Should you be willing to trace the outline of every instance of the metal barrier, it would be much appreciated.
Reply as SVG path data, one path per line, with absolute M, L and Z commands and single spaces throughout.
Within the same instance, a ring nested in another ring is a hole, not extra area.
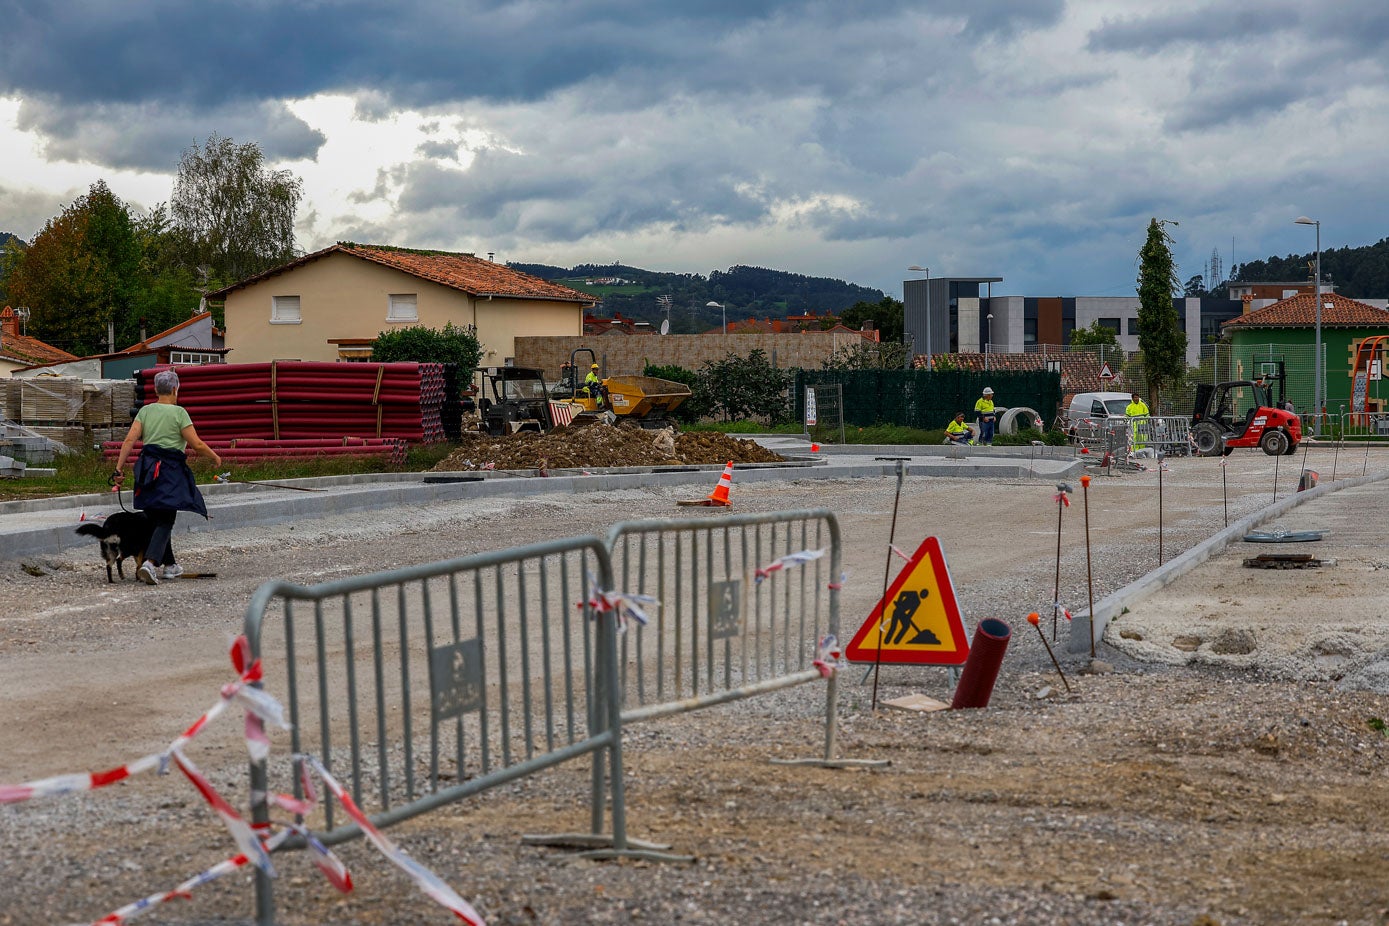
M 696 519 L 656 519 L 619 523 L 607 535 L 617 585 L 627 591 L 652 596 L 665 603 L 649 625 L 630 628 L 619 643 L 624 724 L 658 718 L 818 680 L 823 673 L 814 664 L 818 643 L 826 635 L 840 636 L 841 535 L 837 518 L 826 509 Z M 856 768 L 881 762 L 836 759 L 837 674 L 828 675 L 824 752 L 821 758 L 788 760 L 787 763 Z
M 1090 454 L 1107 454 L 1117 462 L 1122 462 L 1146 450 L 1166 456 L 1180 456 L 1192 453 L 1190 418 L 1178 416 L 1142 416 L 1130 418 L 1082 419 L 1068 423 L 1067 430 L 1073 444 L 1089 448 Z
M 1355 442 L 1364 441 L 1389 441 L 1389 413 L 1382 412 L 1343 413 L 1331 420 L 1337 421 L 1339 429 L 1337 433 L 1342 440 Z
M 590 832 L 526 837 L 526 843 L 585 847 L 587 857 L 683 858 L 627 837 L 622 754 L 623 726 L 827 678 L 824 757 L 786 761 L 832 767 L 876 766 L 884 762 L 836 759 L 837 679 L 818 647 L 821 636 L 838 633 L 842 553 L 838 521 L 827 509 L 685 520 L 662 519 L 618 524 L 604 541 L 591 537 L 565 539 L 303 587 L 279 580 L 260 586 L 247 609 L 244 629 L 254 659 L 266 653 L 264 685 L 284 696 L 294 756 L 312 753 L 345 784 L 351 797 L 380 829 L 583 755 L 591 755 Z M 298 762 L 270 767 L 263 761 L 251 765 L 252 821 L 268 823 L 266 794 L 289 791 L 302 798 Z M 325 797 L 326 846 L 362 835 L 329 795 Z M 630 620 L 622 633 L 613 596 L 655 597 L 648 626 Z M 257 924 L 274 923 L 272 881 L 255 873 Z M 281 844 L 285 850 L 305 847 L 299 836 Z M 611 831 L 604 833 L 605 807 L 610 807 Z
M 303 587 L 278 580 L 259 587 L 246 613 L 245 632 L 255 658 L 270 650 L 264 685 L 283 696 L 291 724 L 293 753 L 314 752 L 381 828 L 586 754 L 593 755 L 590 840 L 602 833 L 606 757 L 613 833 L 601 840 L 619 854 L 630 850 L 625 831 L 619 702 L 615 696 L 616 614 L 594 609 L 595 585 L 611 590 L 611 561 L 600 539 L 589 537 L 560 540 Z M 273 776 L 264 762 L 251 765 L 251 792 L 302 791 L 296 767 L 278 766 Z M 331 797 L 325 795 L 326 845 L 360 836 L 357 825 L 344 822 Z M 275 920 L 271 880 L 256 873 L 256 922 L 266 926 Z M 269 820 L 264 797 L 252 808 L 255 823 Z M 302 848 L 303 841 L 289 840 L 284 848 Z

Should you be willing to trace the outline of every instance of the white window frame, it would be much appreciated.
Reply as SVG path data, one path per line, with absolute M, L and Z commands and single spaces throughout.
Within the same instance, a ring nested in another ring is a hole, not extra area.
M 386 317 L 387 323 L 408 323 L 419 322 L 417 293 L 405 293 L 403 294 L 389 294 Z
M 284 295 L 282 296 L 272 296 L 272 302 L 270 318 L 270 324 L 292 324 L 297 325 L 302 323 L 302 310 L 301 297 L 297 295 Z

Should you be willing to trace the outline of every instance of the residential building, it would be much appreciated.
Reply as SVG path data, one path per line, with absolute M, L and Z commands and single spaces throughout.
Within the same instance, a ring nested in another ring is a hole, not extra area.
M 11 306 L 5 306 L 0 312 L 0 376 L 12 376 L 14 372 L 38 364 L 76 360 L 76 356 L 23 333 L 19 314 Z
M 473 330 L 483 346 L 483 365 L 501 365 L 514 359 L 516 337 L 582 334 L 584 310 L 594 305 L 592 296 L 469 254 L 340 243 L 207 295 L 224 303 L 225 344 L 235 362 L 261 362 L 279 359 L 330 360 L 357 359 L 380 332 L 411 326 L 443 329 L 448 324 Z
M 1233 378 L 1252 378 L 1271 371 L 1279 361 L 1284 364 L 1288 381 L 1285 387 L 1297 408 L 1312 411 L 1317 313 L 1315 294 L 1304 292 L 1227 321 L 1223 328 L 1231 343 Z M 1334 415 L 1350 409 L 1356 351 L 1366 338 L 1389 335 L 1389 312 L 1384 307 L 1323 291 L 1320 320 L 1326 410 Z M 1382 412 L 1389 408 L 1389 389 L 1383 388 L 1383 379 L 1368 381 L 1365 412 Z

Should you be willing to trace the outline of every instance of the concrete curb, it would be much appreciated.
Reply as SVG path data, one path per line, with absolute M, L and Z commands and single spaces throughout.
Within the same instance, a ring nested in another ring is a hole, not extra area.
M 204 487 L 211 521 L 185 515 L 176 527 L 179 534 L 241 528 L 396 507 L 416 506 L 473 499 L 532 496 L 559 493 L 576 494 L 651 487 L 695 486 L 690 499 L 703 498 L 713 487 L 723 466 L 709 466 L 653 473 L 650 468 L 597 472 L 587 475 L 556 474 L 549 476 L 489 474 L 481 480 L 478 472 L 389 474 L 286 481 L 291 484 L 333 489 L 321 492 L 298 492 L 237 483 Z M 81 510 L 115 508 L 111 492 L 0 504 L 0 560 L 15 560 L 28 556 L 51 554 L 92 541 L 75 533 Z M 1050 481 L 1075 475 L 1083 467 L 1078 463 L 979 458 L 973 461 L 929 460 L 908 464 L 907 474 L 913 476 L 1024 478 Z M 817 459 L 799 464 L 751 464 L 738 467 L 734 484 L 823 479 L 884 478 L 896 474 L 894 461 L 837 462 Z
M 1389 474 L 1376 474 L 1338 480 L 1303 492 L 1296 492 L 1232 524 L 1151 572 L 1108 596 L 1095 604 L 1095 642 L 1102 641 L 1108 624 L 1128 606 L 1160 590 L 1206 561 L 1221 553 L 1233 542 L 1243 537 L 1247 532 L 1279 517 L 1302 504 L 1339 490 L 1389 479 Z M 1073 653 L 1090 653 L 1091 613 L 1087 611 L 1074 613 L 1066 651 Z

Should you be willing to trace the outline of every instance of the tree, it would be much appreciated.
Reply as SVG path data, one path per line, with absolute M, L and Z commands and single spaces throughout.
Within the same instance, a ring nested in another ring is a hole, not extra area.
M 1069 343 L 1071 348 L 1084 347 L 1100 347 L 1113 348 L 1116 352 L 1119 347 L 1116 333 L 1110 328 L 1102 325 L 1097 318 L 1087 327 L 1074 330 L 1071 334 Z
M 881 300 L 875 303 L 863 301 L 857 302 L 840 314 L 840 322 L 847 327 L 861 330 L 864 322 L 872 322 L 882 341 L 902 342 L 904 333 L 904 306 L 902 302 L 889 296 L 884 296 Z
M 1171 251 L 1172 239 L 1165 229 L 1167 221 L 1153 218 L 1150 222 L 1145 243 L 1139 254 L 1139 271 L 1137 289 L 1140 304 L 1137 317 L 1140 349 L 1144 357 L 1150 407 L 1157 407 L 1158 392 L 1166 385 L 1179 383 L 1185 377 L 1187 337 L 1179 326 L 1173 295 L 1179 288 L 1176 266 Z
M 823 362 L 822 369 L 830 371 L 840 371 L 878 369 L 902 370 L 906 362 L 906 347 L 900 342 L 890 342 L 874 343 L 860 341 L 837 349 Z
M 790 419 L 789 389 L 792 379 L 792 373 L 771 367 L 763 350 L 755 348 L 746 358 L 730 353 L 721 361 L 706 361 L 699 373 L 703 391 L 713 399 L 713 412 L 721 412 L 726 420 L 766 419 L 772 426 Z
M 1185 285 L 1183 294 L 1187 297 L 1198 297 L 1210 295 L 1206 288 L 1203 275 L 1198 274 L 1190 278 Z
M 7 289 L 13 303 L 30 307 L 29 333 L 78 355 L 104 352 L 108 341 L 108 323 L 113 327 L 117 340 L 123 344 L 137 339 L 139 321 L 132 311 L 133 298 L 140 284 L 140 248 L 127 206 L 100 180 L 58 216 L 49 220 L 21 255 L 11 257 Z
M 294 224 L 296 211 L 303 194 L 302 181 L 289 172 L 265 169 L 263 152 L 255 142 L 239 145 L 214 133 L 201 148 L 196 143 L 182 154 L 169 214 L 178 233 L 183 264 L 190 269 L 205 269 L 208 280 L 223 284 L 236 282 L 294 259 Z

